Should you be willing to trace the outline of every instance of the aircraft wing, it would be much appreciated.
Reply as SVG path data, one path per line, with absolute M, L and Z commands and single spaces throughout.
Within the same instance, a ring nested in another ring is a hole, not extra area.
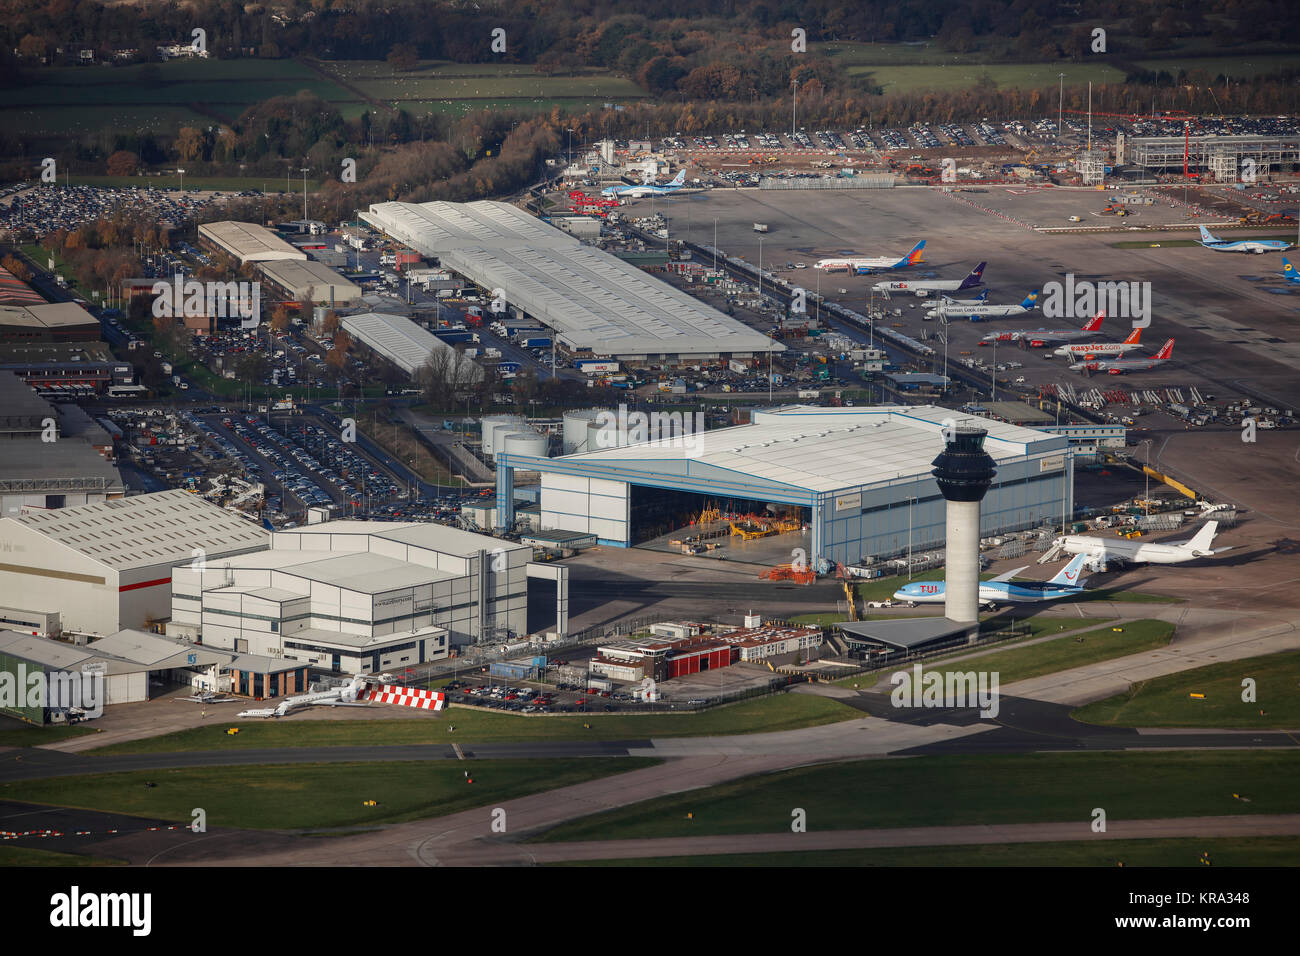
M 982 583 L 1000 583 L 1009 581 L 1017 576 L 1029 567 L 1025 566 L 1004 573 Z
M 369 702 L 365 701 L 322 700 L 324 701 L 316 701 L 311 703 L 318 705 L 333 706 L 355 706 L 362 707 L 369 706 Z

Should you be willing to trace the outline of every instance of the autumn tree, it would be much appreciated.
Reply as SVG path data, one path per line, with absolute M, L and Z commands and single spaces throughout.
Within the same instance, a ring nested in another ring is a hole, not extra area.
M 133 176 L 139 168 L 139 158 L 135 153 L 120 149 L 109 156 L 107 162 L 107 168 L 109 176 Z

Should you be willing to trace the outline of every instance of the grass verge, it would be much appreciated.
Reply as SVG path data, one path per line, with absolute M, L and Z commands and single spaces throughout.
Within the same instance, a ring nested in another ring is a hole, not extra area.
M 558 842 L 732 834 L 789 832 L 792 808 L 805 808 L 809 829 L 828 830 L 1078 821 L 1081 834 L 1087 834 L 1093 808 L 1104 808 L 1110 820 L 1300 812 L 1300 753 L 1272 751 L 1192 751 L 1164 753 L 1098 753 L 936 756 L 894 761 L 864 761 L 796 769 L 647 801 L 571 821 L 534 838 L 531 842 Z M 979 800 L 959 798 L 954 787 L 978 788 Z

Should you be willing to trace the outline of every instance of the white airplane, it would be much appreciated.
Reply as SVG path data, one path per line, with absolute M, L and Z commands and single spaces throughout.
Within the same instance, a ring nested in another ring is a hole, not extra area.
M 1185 541 L 1166 543 L 1146 543 L 1130 539 L 1075 535 L 1068 535 L 1055 539 L 1052 551 L 1087 556 L 1089 566 L 1096 570 L 1104 570 L 1108 561 L 1136 564 L 1144 563 L 1175 564 L 1215 555 L 1232 549 L 1230 547 L 1214 549 L 1211 545 L 1217 531 L 1218 521 L 1210 520 L 1192 538 Z
M 191 696 L 179 698 L 174 698 L 175 701 L 184 702 L 192 702 L 206 704 L 226 703 L 237 702 L 237 699 L 226 695 L 220 695 L 210 692 L 201 692 Z
M 1171 337 L 1155 355 L 1145 358 L 1084 360 L 1069 366 L 1072 371 L 1105 372 L 1112 375 L 1119 375 L 1129 371 L 1151 370 L 1170 361 L 1175 340 Z
M 602 190 L 602 196 L 610 198 L 617 198 L 634 199 L 649 196 L 670 194 L 677 191 L 684 185 L 685 177 L 685 171 L 683 168 L 671 182 L 665 185 L 646 184 L 633 186 L 629 185 L 618 185 L 608 187 Z
M 1201 226 L 1199 243 L 1204 247 L 1215 251 L 1260 254 L 1276 251 L 1284 251 L 1291 248 L 1292 244 L 1283 240 L 1241 240 L 1235 241 L 1220 239 L 1213 236 L 1205 226 Z
M 1001 330 L 987 334 L 978 344 L 982 346 L 994 341 L 1000 342 L 1007 341 L 1021 343 L 1026 347 L 1043 347 L 1061 342 L 1066 342 L 1085 337 L 1100 330 L 1105 314 L 1103 309 L 1080 329 L 1048 330 Z
M 1113 343 L 1095 342 L 1063 345 L 1055 350 L 1053 354 L 1081 361 L 1088 361 L 1099 358 L 1116 357 L 1139 348 L 1142 328 L 1138 327 L 1133 329 L 1123 342 Z
M 1017 582 L 1012 580 L 1028 567 L 1022 567 L 980 583 L 978 599 L 981 605 L 990 605 L 1014 603 L 1034 603 L 1062 599 L 1084 593 L 1083 580 L 1078 576 L 1088 556 L 1079 553 L 1051 579 L 1045 582 Z M 909 582 L 892 595 L 895 600 L 917 603 L 941 603 L 945 601 L 945 581 Z
M 927 316 L 949 319 L 968 319 L 973 322 L 982 321 L 989 318 L 1002 318 L 1016 316 L 1029 312 L 1034 308 L 1040 293 L 1035 288 L 1019 304 L 999 305 L 982 302 L 968 303 L 944 297 L 936 307 L 927 311 Z
M 936 280 L 890 281 L 878 283 L 872 288 L 887 295 L 894 293 L 909 293 L 922 298 L 936 292 L 960 292 L 983 286 L 982 275 L 987 262 L 980 262 L 963 280 Z
M 921 240 L 904 257 L 879 257 L 871 258 L 855 257 L 829 258 L 818 260 L 812 267 L 825 271 L 847 271 L 861 276 L 879 270 L 897 269 L 923 262 L 921 255 L 927 241 Z
M 368 702 L 359 700 L 369 684 L 363 675 L 355 675 L 348 684 L 325 691 L 286 698 L 275 708 L 250 709 L 239 713 L 239 717 L 260 717 L 264 718 L 284 716 L 293 710 L 305 706 L 321 705 L 330 706 L 369 706 Z

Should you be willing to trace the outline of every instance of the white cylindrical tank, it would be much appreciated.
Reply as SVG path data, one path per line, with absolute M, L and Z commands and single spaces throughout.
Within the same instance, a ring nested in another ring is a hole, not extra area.
M 978 620 L 979 600 L 979 552 L 981 501 L 946 501 L 946 562 L 945 585 L 945 617 L 955 622 L 974 622 Z
M 524 455 L 535 457 L 549 457 L 549 435 L 530 429 L 525 431 L 496 431 L 493 436 L 494 458 L 502 453 Z
M 481 424 L 482 453 L 485 458 L 491 459 L 495 453 L 494 438 L 495 434 L 502 429 L 513 431 L 519 430 L 526 424 L 523 416 L 502 414 L 483 417 Z
M 591 408 L 593 409 L 582 409 L 565 412 L 562 417 L 562 454 L 566 455 L 594 450 L 589 444 L 589 426 L 596 421 L 601 412 L 607 410 Z
M 626 428 L 620 429 L 617 422 L 606 424 L 593 421 L 587 426 L 587 439 L 586 450 L 592 452 L 600 451 L 607 448 L 620 447 L 629 444 Z

